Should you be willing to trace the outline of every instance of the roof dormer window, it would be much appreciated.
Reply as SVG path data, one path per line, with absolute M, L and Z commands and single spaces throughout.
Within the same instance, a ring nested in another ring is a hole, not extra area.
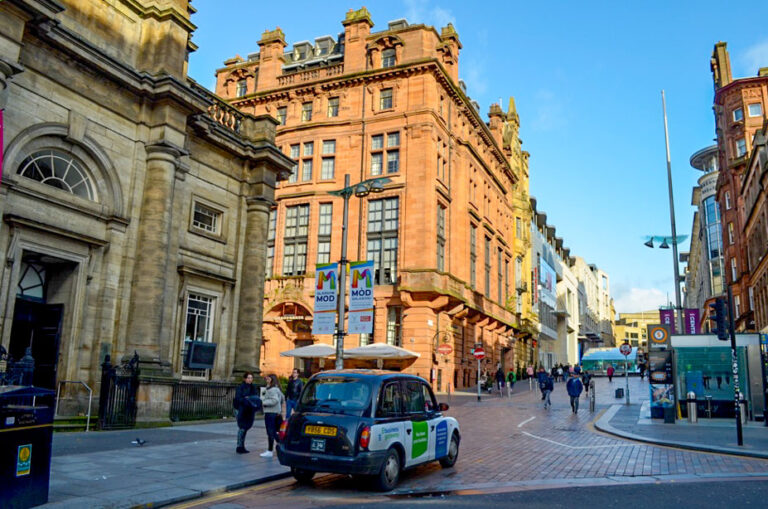
M 382 68 L 392 67 L 396 65 L 396 53 L 394 48 L 385 49 L 382 53 Z

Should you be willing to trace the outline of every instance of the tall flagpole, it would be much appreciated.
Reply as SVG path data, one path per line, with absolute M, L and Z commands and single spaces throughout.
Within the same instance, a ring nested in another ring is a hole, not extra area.
M 666 107 L 664 90 L 661 91 L 664 123 L 664 127 L 666 148 L 666 157 L 668 184 L 672 243 L 672 249 L 674 260 L 674 284 L 676 301 L 677 321 L 677 334 L 684 334 L 684 329 L 683 324 L 684 320 L 681 303 L 678 251 L 676 229 L 674 206 L 670 153 Z

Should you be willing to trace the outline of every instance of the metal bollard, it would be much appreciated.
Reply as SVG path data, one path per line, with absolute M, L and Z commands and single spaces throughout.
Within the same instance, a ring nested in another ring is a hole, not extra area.
M 595 410 L 595 384 L 593 380 L 589 382 L 590 396 L 589 395 L 590 401 L 589 400 L 590 411 L 592 414 Z
M 705 395 L 705 397 L 707 405 L 707 415 L 710 420 L 712 417 L 712 395 Z
M 697 410 L 697 405 L 696 396 L 695 392 L 691 391 L 687 393 L 687 419 L 689 423 L 697 423 L 698 419 Z
M 744 398 L 744 395 L 740 393 L 739 395 L 740 397 L 740 415 L 742 425 L 747 423 L 748 416 L 747 403 Z

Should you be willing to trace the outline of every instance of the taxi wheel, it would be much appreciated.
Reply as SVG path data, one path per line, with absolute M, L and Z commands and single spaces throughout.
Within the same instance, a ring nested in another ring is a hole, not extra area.
M 395 449 L 389 449 L 386 457 L 382 465 L 380 473 L 374 478 L 374 487 L 379 491 L 391 491 L 398 483 L 401 466 L 400 456 Z
M 305 470 L 292 467 L 291 472 L 296 481 L 301 484 L 305 484 L 310 483 L 315 474 L 314 471 Z
M 448 455 L 443 458 L 439 460 L 440 463 L 443 468 L 449 468 L 453 466 L 456 462 L 458 457 L 459 451 L 459 439 L 456 433 L 454 433 L 451 438 L 448 451 Z

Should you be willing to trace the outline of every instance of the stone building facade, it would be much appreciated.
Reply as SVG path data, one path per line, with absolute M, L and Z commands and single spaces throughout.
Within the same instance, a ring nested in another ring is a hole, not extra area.
M 281 30 L 265 31 L 256 53 L 228 60 L 217 72 L 217 92 L 239 110 L 256 115 L 269 114 L 278 119 L 277 144 L 295 162 L 292 177 L 278 187 L 269 233 L 262 370 L 286 375 L 296 361 L 278 356 L 280 352 L 316 342 L 332 343 L 332 337 L 311 335 L 315 263 L 336 262 L 341 253 L 342 199 L 328 193 L 343 188 L 344 176 L 349 173 L 352 184 L 377 176 L 391 179 L 382 193 L 350 201 L 348 259 L 375 261 L 375 313 L 373 335 L 348 335 L 344 347 L 349 348 L 372 342 L 388 342 L 420 354 L 414 362 L 392 367 L 427 377 L 438 391 L 475 384 L 477 365 L 470 352 L 475 343 L 484 344 L 488 357 L 482 368 L 512 367 L 516 354 L 534 361 L 533 335 L 523 322 L 530 316 L 528 234 L 531 214 L 527 198 L 528 155 L 520 149 L 519 122 L 512 100 L 507 111 L 493 104 L 486 124 L 458 77 L 459 37 L 451 25 L 438 30 L 426 25 L 409 25 L 404 19 L 391 22 L 383 31 L 375 32 L 367 9 L 347 12 L 339 38 L 325 37 L 287 47 Z M 444 356 L 436 353 L 438 343 L 450 343 L 454 353 Z
M 746 231 L 748 219 L 745 200 L 751 191 L 745 187 L 745 176 L 756 139 L 755 135 L 762 127 L 768 115 L 768 68 L 762 68 L 755 77 L 733 79 L 726 43 L 720 42 L 715 45 L 710 64 L 715 88 L 714 104 L 715 122 L 719 160 L 719 174 L 717 184 L 717 200 L 720 207 L 722 228 L 724 269 L 726 283 L 732 290 L 736 317 L 735 326 L 737 331 L 754 331 L 756 327 L 750 278 L 750 263 Z
M 279 177 L 287 177 L 292 162 L 274 145 L 276 123 L 271 116 L 257 117 L 237 111 L 187 77 L 187 55 L 194 50 L 192 8 L 187 0 L 8 0 L 0 3 L 0 95 L 3 118 L 0 248 L 4 262 L 0 271 L 0 341 L 17 359 L 30 343 L 37 362 L 36 385 L 54 388 L 58 380 L 84 381 L 99 392 L 100 365 L 108 354 L 114 361 L 139 353 L 141 374 L 138 409 L 139 419 L 167 419 L 174 385 L 182 378 L 229 380 L 239 372 L 258 369 L 268 216 Z M 184 354 L 190 339 L 218 344 L 211 370 L 185 370 Z

